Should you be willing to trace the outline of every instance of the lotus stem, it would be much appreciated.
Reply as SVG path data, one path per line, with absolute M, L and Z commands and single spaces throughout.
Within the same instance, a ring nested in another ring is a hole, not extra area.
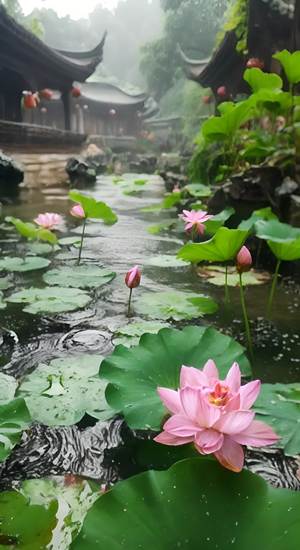
M 225 269 L 225 302 L 227 305 L 230 301 L 229 289 L 228 284 L 228 267 L 226 264 Z
M 268 300 L 267 311 L 267 317 L 270 317 L 272 310 L 273 303 L 276 290 L 280 266 L 281 264 L 281 260 L 278 260 L 276 266 L 275 272 L 274 272 L 272 284 Z
M 86 219 L 84 219 L 83 222 L 82 232 L 80 246 L 78 260 L 77 265 L 80 265 L 82 253 L 83 248 L 83 244 L 85 235 L 86 221 Z
M 131 315 L 131 308 L 132 294 L 133 290 L 131 287 L 129 294 L 128 308 L 127 313 L 127 317 L 130 317 Z
M 245 328 L 247 340 L 248 348 L 250 354 L 252 359 L 253 359 L 253 347 L 251 335 L 250 326 L 245 300 L 244 290 L 242 278 L 242 274 L 240 272 L 239 274 L 240 292 L 241 302 L 244 319 Z

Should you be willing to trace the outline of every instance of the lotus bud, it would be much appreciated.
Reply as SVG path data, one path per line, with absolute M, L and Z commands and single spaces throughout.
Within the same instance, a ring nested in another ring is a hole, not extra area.
M 246 246 L 243 246 L 239 252 L 236 258 L 236 268 L 239 274 L 240 273 L 249 272 L 252 266 L 252 257 L 250 252 Z
M 125 277 L 125 284 L 126 284 L 128 288 L 133 289 L 139 286 L 141 281 L 141 276 L 142 274 L 140 268 L 139 270 L 139 266 L 136 266 L 131 269 L 128 272 Z
M 85 219 L 86 217 L 83 207 L 82 208 L 81 204 L 76 204 L 71 208 L 70 213 L 73 217 L 80 219 Z

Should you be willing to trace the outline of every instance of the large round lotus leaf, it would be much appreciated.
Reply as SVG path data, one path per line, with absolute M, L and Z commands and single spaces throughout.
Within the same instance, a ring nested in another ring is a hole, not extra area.
M 46 283 L 50 285 L 54 285 L 86 289 L 87 288 L 97 288 L 108 283 L 116 277 L 116 273 L 112 272 L 109 270 L 92 265 L 81 265 L 77 266 L 63 266 L 46 272 L 43 277 Z
M 212 314 L 216 312 L 218 308 L 217 304 L 211 297 L 186 292 L 168 291 L 163 292 L 155 292 L 144 294 L 138 297 L 134 303 L 134 309 L 136 313 L 154 319 L 163 319 L 165 320 L 172 319 L 176 321 L 186 319 L 191 319 L 201 317 L 206 314 Z
M 220 262 L 232 260 L 234 259 L 246 240 L 248 233 L 247 231 L 242 231 L 238 229 L 229 229 L 225 227 L 220 227 L 211 240 L 199 243 L 190 243 L 181 248 L 177 257 L 188 262 L 197 263 L 204 261 Z
M 13 377 L 0 372 L 0 405 L 4 405 L 10 401 L 14 398 L 16 389 L 18 384 L 15 378 Z
M 221 266 L 215 265 L 210 265 L 198 268 L 198 274 L 201 278 L 206 279 L 208 282 L 217 286 L 224 286 L 225 282 L 225 274 L 226 268 Z M 270 276 L 268 272 L 263 272 L 252 270 L 243 274 L 243 285 L 259 285 L 264 284 L 270 280 Z M 228 267 L 228 271 L 227 284 L 234 287 L 239 286 L 239 276 L 235 268 L 236 267 Z
M 23 399 L 16 399 L 8 403 L 0 406 L 0 462 L 7 458 L 13 448 L 19 441 L 22 433 L 28 426 L 30 422 L 30 416 L 25 403 Z
M 105 394 L 106 382 L 99 379 L 98 373 L 101 360 L 98 356 L 85 355 L 80 357 L 72 357 L 54 360 L 48 365 L 40 364 L 35 371 L 24 378 L 19 388 L 18 395 L 24 398 L 33 420 L 49 426 L 63 426 L 75 424 L 81 420 L 86 413 L 96 418 L 105 419 L 112 417 L 114 413 L 106 403 Z
M 155 430 L 159 430 L 165 410 L 157 393 L 157 387 L 178 388 L 181 365 L 187 365 L 202 369 L 207 359 L 214 359 L 219 369 L 221 378 L 225 376 L 233 362 L 237 361 L 244 375 L 251 375 L 250 365 L 244 353 L 244 348 L 229 337 L 222 334 L 212 328 L 200 327 L 188 327 L 181 331 L 174 329 L 163 329 L 157 335 L 147 334 L 143 335 L 138 346 L 128 349 L 122 346 L 118 346 L 110 357 L 106 358 L 101 365 L 100 377 L 106 379 L 111 383 L 106 390 L 106 398 L 110 406 L 123 413 L 129 425 L 134 428 L 151 428 Z
M 56 516 L 58 508 L 58 503 L 56 499 L 51 501 L 48 507 L 39 506 L 30 504 L 27 498 L 17 491 L 5 492 L 0 494 L 0 549 L 7 549 L 38 550 L 47 549 L 52 537 L 53 531 L 57 524 L 58 520 Z
M 50 263 L 50 261 L 44 258 L 36 256 L 28 256 L 23 258 L 17 257 L 5 257 L 0 260 L 0 271 L 4 270 L 11 272 L 24 272 L 37 270 L 46 268 Z
M 9 277 L 1 277 L 0 280 L 0 290 L 6 290 L 12 287 L 13 287 L 13 283 L 10 279 Z
M 260 415 L 260 420 L 264 421 L 273 426 L 274 430 L 281 438 L 277 444 L 278 447 L 284 448 L 285 454 L 293 456 L 300 454 L 300 383 L 293 384 L 263 384 L 260 395 L 255 403 L 255 407 L 258 418 Z
M 175 256 L 167 255 L 156 255 L 158 256 L 151 257 L 145 260 L 145 264 L 157 267 L 176 268 L 186 268 L 187 266 L 186 262 L 183 261 L 179 259 Z
M 91 301 L 91 297 L 82 290 L 78 289 L 63 287 L 47 287 L 42 289 L 36 288 L 30 288 L 16 293 L 10 296 L 7 300 L 8 302 L 24 304 L 29 304 L 22 310 L 28 313 L 34 314 L 45 313 L 56 313 L 72 311 L 83 308 Z
M 28 246 L 29 253 L 33 255 L 44 255 L 50 254 L 61 249 L 58 245 L 51 245 L 47 243 L 33 242 L 35 243 L 30 243 Z
M 255 225 L 256 234 L 260 238 L 267 241 L 268 244 L 277 259 L 284 261 L 291 261 L 300 259 L 300 229 L 280 222 L 277 220 L 271 220 L 267 221 L 258 221 Z
M 115 333 L 113 341 L 114 345 L 118 345 L 121 344 L 130 347 L 138 344 L 141 336 L 145 333 L 149 333 L 154 334 L 158 333 L 161 329 L 170 326 L 166 323 L 151 321 L 137 321 L 118 328 Z
M 211 188 L 200 183 L 191 183 L 193 184 L 189 184 L 184 187 L 183 191 L 187 191 L 190 196 L 194 197 L 209 197 L 212 193 L 212 192 Z
M 87 515 L 81 533 L 72 546 L 72 550 L 116 550 L 123 548 L 134 550 L 171 550 L 181 548 L 192 550 L 230 550 L 234 548 L 241 550 L 298 550 L 300 537 L 300 493 L 283 489 L 274 489 L 258 476 L 245 471 L 238 475 L 223 468 L 215 462 L 199 458 L 179 462 L 166 471 L 161 472 L 149 471 L 122 482 L 117 485 L 97 501 Z
M 72 190 L 69 194 L 70 199 L 77 203 L 81 204 L 84 210 L 85 214 L 87 218 L 101 219 L 105 224 L 110 225 L 114 224 L 118 221 L 118 217 L 111 209 L 108 205 L 103 202 L 99 201 L 92 197 L 86 195 L 76 190 Z

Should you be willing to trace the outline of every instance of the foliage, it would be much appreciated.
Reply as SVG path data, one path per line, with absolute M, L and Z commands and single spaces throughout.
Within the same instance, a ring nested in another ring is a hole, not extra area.
M 278 60 L 281 64 L 285 72 L 287 78 L 290 84 L 296 84 L 300 82 L 300 51 L 298 51 L 291 53 L 287 50 L 283 50 L 283 51 L 276 53 L 273 57 Z
M 92 197 L 90 197 L 75 190 L 71 190 L 69 194 L 70 199 L 75 202 L 81 204 L 87 218 L 102 219 L 106 225 L 111 225 L 118 221 L 116 214 L 112 211 L 110 207 L 103 202 L 97 201 Z
M 263 89 L 264 90 L 268 89 L 273 90 L 282 90 L 283 82 L 279 75 L 271 73 L 267 73 L 263 72 L 260 68 L 252 68 L 246 70 L 244 74 L 244 79 L 249 85 L 253 93 L 258 92 Z
M 37 288 L 29 288 L 25 290 L 17 292 L 7 298 L 8 302 L 26 305 L 22 311 L 33 314 L 42 314 L 47 313 L 52 314 L 72 311 L 83 308 L 91 301 L 91 297 L 86 293 L 83 290 L 65 287 L 46 287 L 41 289 Z
M 50 261 L 44 258 L 36 256 L 26 256 L 22 258 L 20 257 L 5 257 L 0 260 L 0 271 L 17 272 L 22 272 L 33 271 L 46 268 L 50 265 Z
M 234 259 L 246 240 L 248 233 L 247 231 L 242 231 L 238 229 L 229 229 L 221 226 L 210 240 L 200 243 L 190 243 L 181 248 L 177 256 L 179 258 L 185 261 L 193 263 L 198 263 L 203 261 L 222 262 L 232 260 Z
M 64 266 L 46 272 L 43 277 L 44 281 L 49 285 L 61 286 L 86 289 L 95 288 L 100 287 L 110 282 L 115 278 L 116 274 L 107 269 L 98 267 L 93 265 L 85 265 L 81 266 L 71 266 L 73 267 Z
M 30 422 L 30 415 L 23 399 L 16 399 L 4 404 L 0 404 L 0 462 L 6 459 L 10 454 L 15 445 L 19 443 L 22 433 L 28 426 Z M 10 388 L 11 393 L 12 388 Z
M 169 268 L 184 268 L 186 267 L 186 263 L 179 259 L 171 255 L 161 255 L 163 254 L 146 259 L 145 263 L 148 265 L 156 267 Z
M 199 268 L 198 273 L 201 278 L 206 279 L 208 282 L 217 286 L 224 287 L 225 269 L 224 267 L 216 265 L 212 265 L 208 266 L 204 266 Z M 259 285 L 264 284 L 270 280 L 270 276 L 267 272 L 263 272 L 252 270 L 243 274 L 243 286 L 254 285 Z M 227 267 L 227 286 L 238 287 L 239 285 L 239 275 L 237 272 L 235 267 Z
M 278 260 L 287 261 L 297 260 L 300 259 L 300 228 L 295 228 L 287 224 L 284 224 L 275 219 L 272 219 L 268 221 L 257 221 L 255 224 L 256 235 L 260 238 L 267 241 L 268 245 Z
M 13 377 L 0 372 L 0 405 L 4 405 L 13 400 L 17 386 L 18 385 L 16 379 Z
M 122 346 L 118 346 L 110 357 L 106 358 L 101 365 L 100 376 L 110 382 L 106 392 L 107 401 L 111 407 L 118 411 L 122 411 L 129 425 L 133 428 L 149 428 L 158 430 L 165 413 L 164 408 L 157 393 L 157 387 L 167 387 L 175 389 L 179 388 L 179 376 L 182 365 L 192 365 L 200 370 L 208 359 L 214 359 L 222 377 L 234 361 L 238 362 L 244 375 L 250 374 L 250 367 L 243 348 L 231 338 L 220 333 L 212 328 L 190 326 L 180 331 L 173 329 L 162 329 L 157 335 L 147 334 L 143 335 L 138 346 L 128 349 Z
M 73 425 L 80 421 L 86 413 L 93 417 L 104 420 L 112 416 L 112 411 L 107 405 L 104 393 L 107 384 L 99 379 L 98 375 L 101 358 L 97 356 L 90 356 L 86 355 L 83 357 L 71 357 L 67 359 L 55 359 L 48 365 L 40 364 L 35 371 L 24 378 L 18 391 L 18 395 L 24 398 L 33 420 L 49 426 L 62 426 Z
M 6 217 L 5 221 L 14 225 L 18 233 L 23 237 L 29 240 L 44 241 L 49 243 L 53 245 L 57 243 L 57 239 L 56 235 L 49 230 L 39 227 L 34 224 L 25 222 L 17 218 L 11 217 Z
M 229 4 L 229 7 L 225 16 L 225 23 L 222 31 L 218 34 L 217 41 L 218 46 L 223 39 L 226 32 L 234 31 L 238 40 L 236 48 L 239 53 L 246 53 L 247 46 L 248 30 L 248 0 L 235 0 Z
M 215 215 L 211 219 L 206 222 L 205 221 L 206 232 L 209 234 L 215 234 L 218 230 L 219 228 L 223 226 L 228 219 L 233 215 L 235 211 L 234 209 L 230 207 L 226 207 L 224 210 Z
M 136 321 L 121 327 L 120 326 L 114 334 L 113 342 L 115 346 L 121 344 L 127 347 L 134 346 L 138 344 L 141 336 L 146 333 L 154 334 L 158 333 L 161 329 L 170 326 L 166 323 L 164 323 L 157 321 Z
M 268 207 L 257 210 L 255 210 L 248 219 L 244 220 L 239 224 L 238 229 L 248 231 L 253 231 L 255 227 L 256 222 L 260 220 L 262 220 L 266 221 L 274 219 L 278 219 L 276 215 L 269 206 Z
M 146 316 L 151 319 L 161 319 L 165 320 L 172 319 L 176 321 L 187 319 L 194 319 L 207 314 L 212 314 L 216 312 L 218 308 L 217 303 L 210 297 L 199 294 L 195 294 L 187 292 L 171 291 L 164 291 L 162 292 L 154 292 L 141 295 L 138 300 L 134 305 L 134 309 L 137 314 Z

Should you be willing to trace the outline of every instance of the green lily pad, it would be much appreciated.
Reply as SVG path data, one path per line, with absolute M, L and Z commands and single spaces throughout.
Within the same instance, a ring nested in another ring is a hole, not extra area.
M 155 267 L 176 268 L 186 268 L 187 266 L 186 262 L 177 258 L 175 257 L 177 256 L 165 255 L 161 255 L 163 254 L 152 257 L 151 257 L 145 260 L 145 264 L 150 265 Z
M 146 213 L 149 212 L 159 212 L 162 210 L 166 209 L 170 209 L 172 208 L 181 202 L 182 197 L 181 192 L 173 192 L 175 193 L 168 194 L 161 203 L 146 207 L 142 208 L 141 211 Z
M 60 239 L 59 239 L 58 243 L 62 246 L 76 246 L 76 245 L 80 246 L 81 238 L 79 237 L 64 237 Z
M 73 425 L 80 421 L 86 413 L 96 418 L 105 420 L 114 415 L 114 411 L 106 404 L 105 395 L 106 382 L 100 380 L 98 374 L 102 357 L 84 355 L 84 357 L 74 357 L 52 360 L 49 365 L 40 364 L 35 371 L 24 378 L 18 391 L 18 395 L 24 398 L 32 418 L 36 421 L 49 426 L 62 426 Z
M 212 328 L 190 326 L 181 331 L 167 328 L 162 330 L 157 334 L 146 334 L 142 336 L 138 346 L 128 349 L 122 346 L 118 346 L 110 357 L 106 358 L 101 365 L 100 376 L 110 382 L 106 391 L 107 401 L 112 408 L 123 413 L 130 427 L 138 429 L 150 428 L 158 431 L 166 411 L 157 393 L 157 387 L 166 387 L 174 389 L 179 388 L 179 378 L 182 365 L 190 365 L 201 370 L 208 359 L 214 359 L 219 369 L 221 378 L 224 378 L 233 362 L 237 361 L 244 375 L 251 374 L 250 366 L 242 346 L 229 337 L 222 334 Z
M 141 336 L 146 333 L 156 334 L 160 330 L 169 326 L 167 323 L 164 323 L 152 321 L 140 321 L 131 323 L 119 328 L 115 333 L 113 341 L 114 345 L 118 345 L 121 344 L 127 347 L 130 347 L 138 344 Z
M 172 550 L 179 548 L 208 550 L 212 549 L 229 550 L 235 547 L 239 550 L 298 550 L 300 534 L 299 510 L 300 504 L 300 492 L 283 489 L 274 489 L 258 476 L 246 471 L 238 475 L 223 468 L 215 462 L 207 459 L 195 458 L 179 462 L 164 472 L 148 471 L 120 483 L 98 500 L 87 514 L 81 533 L 71 546 L 72 550 L 117 550 L 118 546 L 133 550 L 143 549 Z
M 56 251 L 60 250 L 60 247 L 56 245 L 52 246 L 50 244 L 44 243 L 35 242 L 29 244 L 28 249 L 29 253 L 35 255 L 41 255 L 46 254 L 44 255 L 50 254 Z
M 232 260 L 234 259 L 246 240 L 248 233 L 247 231 L 243 231 L 236 229 L 229 229 L 225 227 L 220 227 L 211 240 L 200 243 L 190 243 L 181 248 L 177 256 L 179 258 L 187 262 L 198 263 L 202 261 L 222 262 Z
M 25 403 L 23 399 L 16 399 L 5 404 L 0 404 L 0 462 L 6 459 L 10 454 L 15 445 L 19 442 L 23 431 L 28 427 L 31 419 Z
M 0 494 L 1 525 L 0 530 L 0 548 L 7 549 L 37 550 L 46 549 L 51 541 L 53 532 L 57 524 L 58 520 L 56 516 L 58 508 L 58 503 L 56 499 L 51 501 L 48 507 L 39 506 L 30 504 L 27 498 L 17 491 L 5 492 Z
M 284 449 L 285 454 L 293 456 L 300 454 L 300 432 L 299 428 L 300 422 L 300 383 L 293 384 L 263 384 L 261 392 L 255 404 L 255 409 L 260 420 L 266 422 L 272 426 L 276 432 L 281 438 L 276 445 Z
M 261 220 L 266 221 L 271 220 L 273 219 L 278 220 L 278 218 L 275 213 L 274 213 L 270 207 L 267 207 L 254 211 L 248 219 L 244 220 L 239 224 L 238 229 L 243 230 L 249 231 L 253 231 L 255 227 L 256 222 L 260 221 Z
M 209 266 L 203 266 L 198 269 L 198 275 L 202 278 L 207 279 L 209 283 L 219 286 L 224 287 L 225 276 L 226 268 L 221 266 L 215 265 L 211 265 Z M 261 285 L 266 283 L 270 281 L 270 273 L 252 270 L 243 274 L 243 285 Z M 228 286 L 236 287 L 239 286 L 239 276 L 237 272 L 235 267 L 227 267 L 228 271 L 227 282 Z
M 210 234 L 215 234 L 219 228 L 223 226 L 226 221 L 236 212 L 233 208 L 228 207 L 222 211 L 218 214 L 214 215 L 211 219 L 205 222 L 205 224 L 206 232 Z
M 46 283 L 50 285 L 54 285 L 86 289 L 97 288 L 110 282 L 116 277 L 116 273 L 109 271 L 109 270 L 92 265 L 82 265 L 78 266 L 64 266 L 51 270 L 44 274 L 43 278 Z
M 163 319 L 165 320 L 172 319 L 176 321 L 201 317 L 206 314 L 214 314 L 218 309 L 218 305 L 212 298 L 199 294 L 195 294 L 187 292 L 171 291 L 165 291 L 163 292 L 155 292 L 144 294 L 138 297 L 134 304 L 134 309 L 137 314 L 143 315 L 152 319 Z
M 7 305 L 3 298 L 3 293 L 4 292 L 0 291 L 0 310 L 5 309 Z
M 167 220 L 158 224 L 155 224 L 148 227 L 147 230 L 149 233 L 155 235 L 165 231 L 168 231 L 174 228 L 175 228 L 178 223 L 178 219 L 175 219 L 171 220 Z
M 82 290 L 78 289 L 63 287 L 47 287 L 43 288 L 30 288 L 13 294 L 7 298 L 7 301 L 13 303 L 28 304 L 22 311 L 33 314 L 46 313 L 58 313 L 72 311 L 83 308 L 90 302 L 92 298 Z
M 268 245 L 278 260 L 287 261 L 291 261 L 300 259 L 300 229 L 282 223 L 277 220 L 272 220 L 268 221 L 258 221 L 255 225 L 256 235 L 260 238 L 267 241 Z
M 23 258 L 17 257 L 5 257 L 0 260 L 0 271 L 19 272 L 23 272 L 32 271 L 36 270 L 43 269 L 49 266 L 51 262 L 44 258 L 36 256 L 27 256 Z
M 6 290 L 14 286 L 13 281 L 8 277 L 1 277 L 0 280 L 0 290 Z
M 69 194 L 69 198 L 73 201 L 77 203 L 81 204 L 87 218 L 101 219 L 105 224 L 110 225 L 115 224 L 118 220 L 117 216 L 108 205 L 84 194 L 83 194 L 76 190 L 72 190 Z
M 198 183 L 192 183 L 194 184 L 189 184 L 184 187 L 184 191 L 187 191 L 190 196 L 194 197 L 208 197 L 212 194 L 212 190 L 208 186 Z
M 0 405 L 2 405 L 6 404 L 14 399 L 15 394 L 17 387 L 18 384 L 15 378 L 13 377 L 0 372 Z

